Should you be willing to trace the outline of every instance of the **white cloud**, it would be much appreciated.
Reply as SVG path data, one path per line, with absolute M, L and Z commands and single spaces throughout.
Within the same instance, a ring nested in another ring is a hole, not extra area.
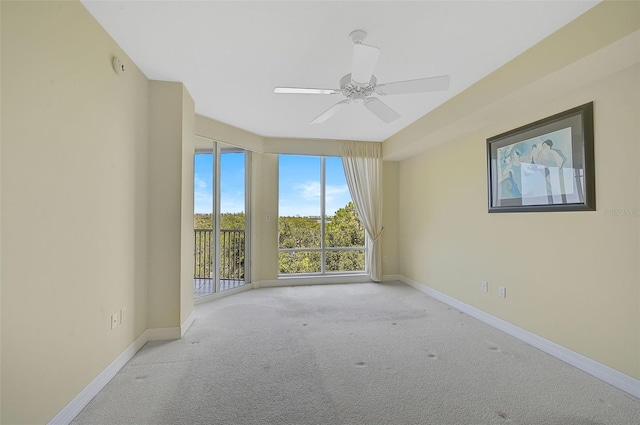
M 282 193 L 279 205 L 279 212 L 280 216 L 316 216 L 320 214 L 320 190 L 321 186 L 319 181 L 308 181 L 303 184 L 294 185 L 292 193 Z M 325 188 L 325 201 L 326 211 L 328 215 L 333 215 L 337 209 L 344 207 L 351 199 L 348 188 L 345 183 L 344 185 L 327 185 Z
M 308 181 L 303 184 L 295 185 L 293 188 L 299 195 L 308 200 L 316 200 L 320 199 L 320 194 L 321 190 L 320 182 L 316 181 Z M 327 202 L 337 197 L 341 197 L 341 195 L 348 194 L 348 185 L 325 185 L 325 199 Z
M 213 195 L 211 187 L 211 182 L 207 182 L 207 181 L 196 174 L 194 177 L 194 213 L 212 213 Z
M 307 181 L 306 183 L 302 184 L 295 185 L 293 188 L 295 192 L 304 199 L 309 201 L 314 200 L 319 200 L 320 196 L 320 183 L 317 181 Z
M 344 198 L 345 194 L 349 195 L 349 190 L 347 185 L 333 186 L 327 185 L 325 189 L 325 198 L 327 203 L 332 200 L 339 198 Z
M 208 187 L 208 183 L 197 175 L 195 175 L 194 178 L 194 187 L 196 190 L 199 189 L 205 189 Z

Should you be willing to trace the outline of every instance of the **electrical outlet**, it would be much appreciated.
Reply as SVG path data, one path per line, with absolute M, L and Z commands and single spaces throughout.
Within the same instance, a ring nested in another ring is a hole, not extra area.
M 266 215 L 265 217 L 265 221 L 268 222 L 272 221 L 271 220 L 271 216 L 270 215 Z
M 388 256 L 383 256 L 383 263 L 387 263 L 388 259 Z
M 115 313 L 111 315 L 111 329 L 115 329 L 118 325 L 118 315 L 119 314 Z
M 121 324 L 125 322 L 126 318 L 126 308 L 121 308 L 120 311 L 120 322 Z
M 502 286 L 499 286 L 498 291 L 500 297 L 502 298 L 506 298 L 506 288 Z
M 488 282 L 486 281 L 481 281 L 481 287 L 483 292 L 488 292 Z

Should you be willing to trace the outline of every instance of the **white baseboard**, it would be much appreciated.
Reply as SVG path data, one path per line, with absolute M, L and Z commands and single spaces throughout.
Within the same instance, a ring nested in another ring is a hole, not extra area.
M 449 305 L 481 321 L 555 357 L 604 381 L 640 399 L 640 380 L 634 378 L 596 361 L 528 331 L 489 314 L 475 307 L 469 305 L 420 283 L 399 275 L 397 279 L 392 280 L 399 280 L 413 287 L 421 292 Z
M 254 288 L 267 287 L 305 286 L 311 285 L 334 284 L 357 283 L 371 283 L 372 281 L 369 275 L 363 274 L 346 274 L 344 275 L 318 276 L 298 277 L 284 277 L 274 280 L 266 280 L 253 282 Z
M 143 333 L 147 336 L 147 341 L 159 341 L 181 339 L 181 327 L 168 327 L 166 328 L 154 328 L 148 329 Z
M 146 330 L 132 343 L 113 361 L 64 408 L 47 423 L 52 425 L 65 424 L 69 424 L 86 406 L 110 381 L 117 373 L 144 345 L 148 340 Z
M 51 425 L 65 425 L 70 423 L 87 405 L 113 378 L 126 364 L 147 342 L 151 341 L 172 340 L 181 338 L 181 327 L 171 327 L 169 328 L 163 328 L 147 329 L 137 338 L 114 360 L 90 383 L 69 403 L 55 416 L 46 424 Z M 192 323 L 194 319 L 192 314 L 185 323 L 185 332 Z
M 389 275 L 383 275 L 382 278 L 382 282 L 388 282 L 399 281 L 403 281 L 403 277 L 400 275 L 396 274 L 393 274 Z
M 187 319 L 181 326 L 181 339 L 185 334 L 189 329 L 195 320 L 195 316 L 193 310 L 192 312 Z

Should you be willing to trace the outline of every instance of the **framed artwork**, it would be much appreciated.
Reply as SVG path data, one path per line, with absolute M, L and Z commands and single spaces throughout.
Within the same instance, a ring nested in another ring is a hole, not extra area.
M 496 136 L 487 139 L 487 156 L 489 213 L 506 212 L 583 211 L 594 211 L 596 207 L 595 197 L 593 101 L 580 106 Z

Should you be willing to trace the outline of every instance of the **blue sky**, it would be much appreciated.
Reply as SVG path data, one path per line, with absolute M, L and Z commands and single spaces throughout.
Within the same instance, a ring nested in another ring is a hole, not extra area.
M 279 190 L 279 215 L 284 216 L 295 216 L 320 215 L 320 158 L 308 156 L 280 155 Z M 222 155 L 221 166 L 221 212 L 226 213 L 244 211 L 244 153 L 227 153 Z M 341 159 L 336 157 L 326 157 L 326 215 L 333 215 L 337 209 L 342 208 L 351 200 L 343 171 Z M 199 154 L 195 156 L 194 193 L 194 207 L 196 213 L 212 213 L 212 183 L 213 179 L 212 154 Z
M 212 154 L 196 154 L 194 161 L 194 213 L 212 213 L 212 201 L 213 197 L 212 190 L 212 183 L 213 179 L 212 174 Z

